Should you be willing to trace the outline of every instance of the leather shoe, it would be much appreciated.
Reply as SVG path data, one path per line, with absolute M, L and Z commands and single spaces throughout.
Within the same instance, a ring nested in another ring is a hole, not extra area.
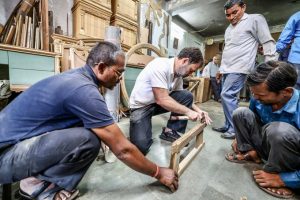
M 235 133 L 225 132 L 226 133 L 222 133 L 221 137 L 225 139 L 235 139 Z
M 229 129 L 225 127 L 218 127 L 220 128 L 214 127 L 212 127 L 212 130 L 219 132 L 224 133 Z

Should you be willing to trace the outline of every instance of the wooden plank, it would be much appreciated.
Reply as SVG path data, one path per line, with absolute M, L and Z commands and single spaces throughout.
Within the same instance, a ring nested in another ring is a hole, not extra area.
M 180 176 L 196 156 L 202 149 L 205 143 L 204 141 L 199 147 L 192 149 L 189 153 L 179 164 L 178 171 L 178 175 Z M 201 134 L 202 136 L 202 133 Z
M 20 92 L 24 91 L 30 87 L 30 85 L 21 85 L 13 84 L 15 85 L 10 84 L 10 90 L 16 92 Z
M 171 151 L 171 153 L 170 168 L 177 172 L 179 176 L 180 176 L 192 161 L 201 150 L 205 144 L 203 140 L 203 130 L 206 125 L 205 123 L 200 123 L 195 126 L 189 131 L 182 136 L 172 144 Z M 196 142 L 194 147 L 180 163 L 178 157 L 178 156 L 180 152 L 187 143 L 191 141 L 195 136 L 196 138 Z
M 49 51 L 49 34 L 48 13 L 48 0 L 41 0 L 42 6 L 41 4 L 42 20 L 42 36 L 43 50 L 48 51 Z
M 15 25 L 11 25 L 10 29 L 6 38 L 4 42 L 6 44 L 11 44 L 11 43 L 13 39 L 14 34 L 16 29 L 16 26 Z
M 57 53 L 45 51 L 40 50 L 30 49 L 19 47 L 12 45 L 10 45 L 0 44 L 0 50 L 11 51 L 15 52 L 19 52 L 31 54 L 36 55 L 41 55 L 53 57 L 57 55 Z
M 172 169 L 177 172 L 178 172 L 179 162 L 179 158 L 178 153 L 174 153 L 171 155 L 170 168 Z
M 200 123 L 196 125 L 190 130 L 186 133 L 184 134 L 178 139 L 172 143 L 171 150 L 172 152 L 176 153 L 180 152 L 181 149 L 189 143 L 189 141 L 202 131 L 205 128 L 206 124 L 202 123 Z

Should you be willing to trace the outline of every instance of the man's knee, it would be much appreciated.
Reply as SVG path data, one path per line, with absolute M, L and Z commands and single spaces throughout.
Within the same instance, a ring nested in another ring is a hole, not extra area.
M 267 141 L 272 145 L 281 145 L 287 141 L 293 138 L 298 141 L 299 139 L 299 132 L 296 128 L 289 124 L 284 122 L 271 122 L 273 123 L 269 123 L 266 127 Z
M 178 91 L 175 91 L 170 94 L 170 96 L 176 100 L 176 101 L 181 102 L 185 105 L 187 106 L 191 106 L 193 102 L 193 98 L 194 98 L 192 93 L 190 91 L 186 90 L 182 90 Z
M 72 133 L 71 138 L 68 138 L 69 141 L 75 143 L 74 148 L 82 146 L 92 154 L 98 154 L 100 147 L 100 142 L 98 138 L 92 131 L 85 128 L 74 128 L 74 132 Z
M 245 107 L 240 107 L 238 108 L 237 109 L 233 111 L 233 119 L 240 119 L 244 118 L 249 119 L 256 116 L 254 114 L 249 108 Z

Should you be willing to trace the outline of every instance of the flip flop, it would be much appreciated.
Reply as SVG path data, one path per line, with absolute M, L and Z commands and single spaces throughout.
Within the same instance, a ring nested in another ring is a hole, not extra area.
M 247 154 L 244 154 L 244 159 L 240 160 L 238 158 L 236 153 L 234 152 L 230 152 L 226 154 L 225 155 L 226 160 L 228 160 L 230 162 L 239 163 L 237 164 L 242 164 L 251 162 L 255 163 L 251 160 L 249 160 L 250 156 L 249 158 L 249 154 L 245 153 Z M 232 157 L 232 159 L 229 158 Z
M 55 195 L 61 191 L 63 190 L 65 190 L 58 186 L 55 186 L 55 187 L 48 190 L 40 194 L 36 199 L 37 200 L 53 200 L 55 199 Z M 79 195 L 79 190 L 76 189 L 71 192 L 70 191 L 71 195 L 71 196 L 65 199 L 68 200 L 72 200 L 78 197 Z M 68 190 L 67 192 L 69 192 Z
M 280 194 L 277 193 L 267 189 L 267 188 L 262 187 L 258 185 L 259 188 L 269 194 L 275 197 L 285 199 L 293 198 L 295 194 L 295 193 L 291 191 L 291 194 L 288 195 Z M 281 189 L 279 188 L 274 188 L 277 189 Z M 285 189 L 287 189 L 286 187 Z
M 28 200 L 33 200 L 43 192 L 51 183 L 46 181 L 45 180 L 43 184 L 39 189 L 35 190 L 32 194 L 29 194 L 24 191 L 20 188 L 19 191 L 20 196 L 25 199 Z

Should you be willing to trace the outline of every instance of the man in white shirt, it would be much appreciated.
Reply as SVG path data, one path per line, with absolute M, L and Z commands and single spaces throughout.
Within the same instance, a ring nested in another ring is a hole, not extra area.
M 258 45 L 262 43 L 263 49 L 263 53 L 265 57 L 265 61 L 276 59 L 276 49 L 275 42 L 270 33 L 267 22 L 263 16 L 259 14 L 249 14 L 245 13 L 246 5 L 242 0 L 228 0 L 224 6 L 226 18 L 231 23 L 226 30 L 224 38 L 225 38 L 225 46 L 223 51 L 220 72 L 222 75 L 222 89 L 221 96 L 222 104 L 225 116 L 225 124 L 221 127 L 218 128 L 214 127 L 213 130 L 224 133 L 220 136 L 226 139 L 235 139 L 235 132 L 232 120 L 232 113 L 238 106 L 237 95 L 244 86 L 246 75 L 250 73 L 254 69 L 255 63 L 255 58 L 257 53 Z
M 197 48 L 184 48 L 177 57 L 168 59 L 169 58 L 157 58 L 150 62 L 142 71 L 137 78 L 136 82 L 130 97 L 130 106 L 131 110 L 130 123 L 130 141 L 137 146 L 141 152 L 145 154 L 148 152 L 150 147 L 153 142 L 152 137 L 152 132 L 151 119 L 153 115 L 159 114 L 170 111 L 172 116 L 186 115 L 193 121 L 199 120 L 203 118 L 208 125 L 211 121 L 207 113 L 203 111 L 193 104 L 193 95 L 188 91 L 183 89 L 183 78 L 193 73 L 202 65 L 203 59 L 201 51 Z M 167 141 L 172 142 L 179 138 L 180 136 L 178 132 L 184 133 L 187 125 L 187 121 L 173 121 L 169 120 L 167 126 L 163 128 L 160 138 Z
M 209 77 L 212 88 L 213 93 L 215 102 L 216 101 L 220 101 L 221 86 L 221 82 L 219 76 L 218 77 L 221 58 L 220 54 L 216 54 L 213 58 L 213 60 L 207 64 L 203 70 L 203 72 L 202 76 L 205 77 Z

